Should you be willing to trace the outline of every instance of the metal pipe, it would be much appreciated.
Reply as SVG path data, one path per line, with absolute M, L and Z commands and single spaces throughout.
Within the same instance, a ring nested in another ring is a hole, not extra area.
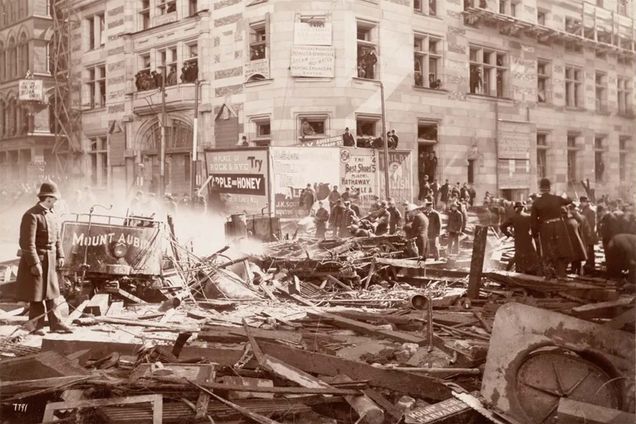
M 166 133 L 166 92 L 165 87 L 166 81 L 166 67 L 165 63 L 162 70 L 161 99 L 162 99 L 161 103 L 160 136 L 160 175 L 159 194 L 162 198 L 165 192 L 165 177 Z
M 193 199 L 197 196 L 196 189 L 196 180 L 198 156 L 198 126 L 199 104 L 199 98 L 200 82 L 197 77 L 195 81 L 195 98 L 193 123 L 192 144 L 192 160 L 190 172 L 191 190 L 191 195 Z
M 385 196 L 387 199 L 390 197 L 389 174 L 389 162 L 388 145 L 388 141 L 386 135 L 387 130 L 386 129 L 385 103 L 384 90 L 384 86 L 382 81 L 379 81 L 380 85 L 381 104 L 382 126 L 383 154 L 384 152 L 384 166 L 385 188 Z

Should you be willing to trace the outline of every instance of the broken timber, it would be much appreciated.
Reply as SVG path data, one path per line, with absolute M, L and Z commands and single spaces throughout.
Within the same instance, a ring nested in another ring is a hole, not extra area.
M 451 397 L 451 391 L 441 379 L 399 371 L 380 369 L 364 363 L 345 359 L 330 355 L 296 349 L 276 344 L 261 342 L 259 345 L 263 352 L 273 357 L 284 358 L 286 363 L 309 373 L 331 376 L 342 374 L 346 375 L 355 380 L 368 380 L 371 386 L 380 387 L 411 395 L 420 398 L 439 400 L 443 400 Z

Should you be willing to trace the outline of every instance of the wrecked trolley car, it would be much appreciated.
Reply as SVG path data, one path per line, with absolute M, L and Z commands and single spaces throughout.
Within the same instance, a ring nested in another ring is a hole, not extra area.
M 118 293 L 124 296 L 132 294 L 141 298 L 151 297 L 162 285 L 161 276 L 163 252 L 162 233 L 163 223 L 149 218 L 133 216 L 125 218 L 105 215 L 87 214 L 74 214 L 76 220 L 67 220 L 62 225 L 62 242 L 66 258 L 66 262 L 62 272 L 66 279 L 76 286 L 84 287 L 88 284 L 93 291 Z

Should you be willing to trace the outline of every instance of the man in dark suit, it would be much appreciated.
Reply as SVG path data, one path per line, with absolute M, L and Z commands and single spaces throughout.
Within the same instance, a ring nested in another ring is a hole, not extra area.
M 408 226 L 410 227 L 408 232 L 410 236 L 415 238 L 415 242 L 417 247 L 419 259 L 425 261 L 428 255 L 428 228 L 429 222 L 426 216 L 419 207 L 413 204 L 409 204 L 406 209 L 407 212 L 410 216 Z
M 346 130 L 342 136 L 343 140 L 343 145 L 348 147 L 352 147 L 356 145 L 355 140 L 348 127 L 344 129 Z
M 571 200 L 550 193 L 551 185 L 549 179 L 545 178 L 540 181 L 539 189 L 541 194 L 533 203 L 531 210 L 531 229 L 533 237 L 540 240 L 541 252 L 544 275 L 548 278 L 565 278 L 567 265 L 573 259 L 573 251 L 567 228 L 562 216 L 562 207 L 570 204 Z
M 515 214 L 507 219 L 501 224 L 500 229 L 505 236 L 514 238 L 514 249 L 515 247 L 514 261 L 516 268 L 516 272 L 534 275 L 538 275 L 540 271 L 540 266 L 539 259 L 534 246 L 530 228 L 531 220 L 530 215 L 523 212 L 524 206 L 521 202 L 516 202 L 514 206 Z
M 16 283 L 17 287 L 17 299 L 30 302 L 29 319 L 34 321 L 36 334 L 43 335 L 44 317 L 48 313 L 49 325 L 52 332 L 68 333 L 73 331 L 62 322 L 61 314 L 55 309 L 60 303 L 56 304 L 55 300 L 60 297 L 60 289 L 56 269 L 64 265 L 64 255 L 61 244 L 59 222 L 52 209 L 56 202 L 61 196 L 55 183 L 49 182 L 42 184 L 38 193 L 39 203 L 25 212 L 21 221 L 19 242 L 21 254 Z

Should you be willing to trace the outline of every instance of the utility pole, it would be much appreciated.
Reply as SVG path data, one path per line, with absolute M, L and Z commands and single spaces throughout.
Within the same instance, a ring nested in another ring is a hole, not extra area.
M 384 88 L 382 81 L 379 81 L 380 85 L 381 103 L 382 125 L 383 155 L 384 153 L 384 166 L 385 188 L 385 197 L 387 200 L 390 196 L 389 173 L 389 161 L 388 144 L 388 140 L 386 136 L 387 131 L 386 128 L 385 105 Z
M 162 98 L 161 105 L 160 134 L 160 171 L 159 196 L 163 198 L 165 191 L 165 167 L 166 145 L 166 92 L 165 88 L 166 84 L 166 65 L 164 64 L 162 71 L 161 98 Z
M 198 126 L 199 104 L 199 98 L 200 82 L 198 78 L 195 81 L 195 98 L 193 123 L 192 142 L 192 160 L 190 172 L 191 172 L 190 179 L 191 177 L 191 198 L 194 199 L 196 195 L 196 177 L 197 173 L 198 153 Z

